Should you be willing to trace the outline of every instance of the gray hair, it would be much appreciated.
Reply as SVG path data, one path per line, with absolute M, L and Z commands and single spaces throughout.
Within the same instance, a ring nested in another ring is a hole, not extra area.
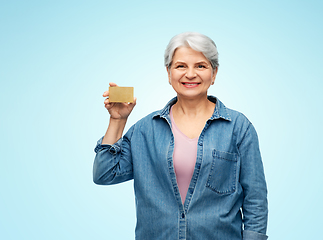
M 173 57 L 175 52 L 177 48 L 182 47 L 189 47 L 196 51 L 200 52 L 208 59 L 212 66 L 213 70 L 217 69 L 219 65 L 218 60 L 218 53 L 216 45 L 213 40 L 206 36 L 202 34 L 195 32 L 184 32 L 173 37 L 170 41 L 165 51 L 164 58 L 164 62 L 165 66 L 169 69 L 172 63 Z

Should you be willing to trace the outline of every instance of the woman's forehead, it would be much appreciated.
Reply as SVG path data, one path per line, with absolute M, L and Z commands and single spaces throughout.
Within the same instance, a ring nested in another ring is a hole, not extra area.
M 178 62 L 205 62 L 209 63 L 208 59 L 206 58 L 202 52 L 195 51 L 194 49 L 187 47 L 180 47 L 175 50 L 173 57 L 173 63 Z

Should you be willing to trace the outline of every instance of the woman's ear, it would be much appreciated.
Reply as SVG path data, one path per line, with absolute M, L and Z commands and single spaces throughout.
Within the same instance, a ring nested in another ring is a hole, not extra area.
M 171 73 L 169 68 L 167 66 L 166 68 L 168 75 L 169 83 L 171 86 Z
M 212 78 L 212 86 L 214 84 L 216 76 L 218 71 L 218 67 L 215 67 L 217 68 L 213 71 Z

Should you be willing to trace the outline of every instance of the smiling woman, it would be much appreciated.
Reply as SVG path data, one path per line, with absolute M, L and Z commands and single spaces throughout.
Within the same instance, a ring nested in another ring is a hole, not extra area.
M 185 97 L 193 98 L 197 100 L 196 98 L 201 97 L 206 100 L 207 91 L 211 84 L 213 84 L 217 73 L 217 68 L 213 69 L 210 63 L 202 53 L 194 50 L 188 47 L 179 47 L 175 52 L 171 66 L 167 68 L 168 73 L 169 81 L 177 93 L 178 98 Z M 184 91 L 188 89 L 195 91 Z
M 208 59 L 203 54 L 188 47 L 180 47 L 175 50 L 171 66 L 167 67 L 169 81 L 177 94 L 177 101 L 172 108 L 173 112 L 174 120 L 181 131 L 190 138 L 198 137 L 203 129 L 206 122 L 212 115 L 214 110 L 215 104 L 207 99 L 207 91 L 214 82 L 218 68 L 213 69 Z
M 267 217 L 267 190 L 256 130 L 250 122 L 243 114 L 225 107 L 220 100 L 207 94 L 209 88 L 214 82 L 218 68 L 218 53 L 213 40 L 201 34 L 188 32 L 178 35 L 172 38 L 165 52 L 165 64 L 170 83 L 177 94 L 163 109 L 152 113 L 135 123 L 123 137 L 123 131 L 129 115 L 136 104 L 136 99 L 131 103 L 112 103 L 106 98 L 104 102 L 110 116 L 110 122 L 104 137 L 99 140 L 95 149 L 96 153 L 94 164 L 93 178 L 95 183 L 105 185 L 115 184 L 133 179 L 136 199 L 137 216 L 136 239 L 220 239 L 241 240 L 255 239 L 262 240 L 266 239 Z M 108 91 L 103 94 L 104 98 L 109 96 Z M 117 86 L 114 82 L 110 86 Z

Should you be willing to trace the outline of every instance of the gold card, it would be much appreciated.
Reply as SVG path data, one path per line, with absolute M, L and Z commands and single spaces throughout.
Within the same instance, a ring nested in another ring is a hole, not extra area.
M 134 88 L 132 87 L 109 87 L 109 102 L 128 102 L 132 103 L 134 99 L 133 95 L 134 91 Z

